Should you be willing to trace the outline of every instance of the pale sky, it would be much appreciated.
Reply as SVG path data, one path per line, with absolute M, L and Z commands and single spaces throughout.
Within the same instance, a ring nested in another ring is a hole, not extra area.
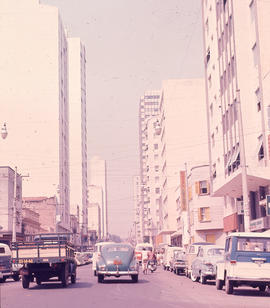
M 88 120 L 88 150 L 89 158 L 97 154 L 107 161 L 108 175 L 109 233 L 115 234 L 126 237 L 132 225 L 133 213 L 133 195 L 132 176 L 139 174 L 138 125 L 138 114 L 139 98 L 146 90 L 160 89 L 162 80 L 199 77 L 203 77 L 201 0 L 40 0 L 41 3 L 54 5 L 60 9 L 61 16 L 70 36 L 79 36 L 86 47 L 87 69 L 87 98 Z

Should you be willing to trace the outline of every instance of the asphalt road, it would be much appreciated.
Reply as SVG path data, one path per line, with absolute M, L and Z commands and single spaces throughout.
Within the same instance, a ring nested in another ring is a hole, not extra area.
M 78 279 L 75 285 L 70 285 L 66 288 L 62 288 L 59 282 L 42 283 L 41 287 L 32 282 L 29 289 L 23 289 L 21 285 L 21 281 L 15 282 L 8 280 L 4 283 L 0 284 L 1 298 L 1 303 L 0 308 L 46 308 L 50 307 L 77 308 L 108 308 L 169 308 L 192 307 L 196 308 L 213 307 L 248 307 L 253 308 L 260 307 L 270 307 L 270 293 L 266 292 L 261 292 L 256 289 L 248 288 L 240 288 L 235 290 L 233 295 L 228 295 L 224 291 L 218 291 L 212 282 L 205 285 L 195 283 L 183 276 L 178 276 L 159 268 L 155 273 L 145 275 L 140 272 L 139 283 L 132 283 L 129 277 L 122 279 L 114 279 L 110 278 L 101 284 L 97 284 L 97 278 L 93 276 L 90 265 L 78 267 Z

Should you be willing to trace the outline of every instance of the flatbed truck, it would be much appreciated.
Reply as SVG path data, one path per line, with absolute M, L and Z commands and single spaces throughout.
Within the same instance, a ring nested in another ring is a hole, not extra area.
M 21 264 L 22 266 L 20 273 L 22 277 L 22 287 L 26 289 L 29 288 L 30 282 L 36 281 L 39 286 L 43 282 L 47 282 L 54 278 L 61 282 L 63 287 L 67 287 L 70 279 L 72 283 L 76 283 L 76 272 L 75 249 L 69 240 L 68 234 L 59 233 L 55 234 L 40 234 L 35 236 L 33 241 L 29 242 L 18 242 L 12 243 L 11 250 L 12 248 L 12 263 Z

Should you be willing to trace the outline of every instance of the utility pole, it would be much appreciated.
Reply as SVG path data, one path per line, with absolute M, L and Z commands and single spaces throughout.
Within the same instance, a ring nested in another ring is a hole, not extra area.
M 239 139 L 240 161 L 242 180 L 242 191 L 243 199 L 244 221 L 244 229 L 247 233 L 248 232 L 250 231 L 250 213 L 249 200 L 249 196 L 247 180 L 247 171 L 246 160 L 245 151 L 244 138 L 243 127 L 242 116 L 240 98 L 240 92 L 239 88 L 236 92 L 237 96 L 236 107 L 237 107 L 238 121 Z
M 188 237 L 188 244 L 191 244 L 191 233 L 190 218 L 190 214 L 189 201 L 189 197 L 188 180 L 187 167 L 187 163 L 185 163 L 185 171 L 186 187 L 186 200 L 187 216 L 187 222 L 188 226 L 187 227 L 189 239 Z
M 17 167 L 15 167 L 14 180 L 13 200 L 13 208 L 12 225 L 12 242 L 16 242 L 16 210 L 17 192 Z

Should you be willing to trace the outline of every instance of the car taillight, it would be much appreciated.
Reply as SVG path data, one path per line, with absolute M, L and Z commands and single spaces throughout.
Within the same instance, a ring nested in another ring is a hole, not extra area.
M 231 265 L 232 264 L 236 264 L 237 263 L 236 260 L 230 260 Z

